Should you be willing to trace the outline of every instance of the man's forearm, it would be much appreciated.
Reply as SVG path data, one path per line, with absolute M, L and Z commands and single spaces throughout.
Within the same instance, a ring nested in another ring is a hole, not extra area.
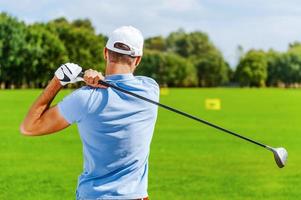
M 33 105 L 32 108 L 35 106 L 46 106 L 45 110 L 46 109 L 50 106 L 50 105 L 53 100 L 62 87 L 59 80 L 54 75 L 54 77 L 47 86 L 44 90 L 42 94 L 41 94 Z
M 42 93 L 31 107 L 23 122 L 21 126 L 21 132 L 29 132 L 35 129 L 36 126 L 39 125 L 39 121 L 44 112 L 50 107 L 51 103 L 55 97 L 62 87 L 59 80 L 55 77 L 54 77 L 47 86 Z

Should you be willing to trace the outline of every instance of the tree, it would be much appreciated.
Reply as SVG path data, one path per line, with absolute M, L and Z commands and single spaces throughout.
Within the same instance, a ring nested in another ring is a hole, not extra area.
M 89 30 L 92 32 L 96 31 L 95 30 L 90 20 L 88 19 L 77 19 L 73 21 L 72 24 L 73 27 L 82 28 Z
M 296 49 L 299 49 L 300 51 L 301 46 L 301 42 L 296 42 L 298 41 L 291 43 L 289 45 L 289 51 Z
M 196 86 L 197 84 L 197 75 L 196 70 L 192 63 L 188 60 L 177 55 L 178 54 L 171 53 L 167 53 L 164 55 L 165 59 L 165 67 L 168 71 L 167 73 L 166 84 L 169 86 L 178 87 L 185 86 L 183 87 L 192 86 Z
M 265 54 L 263 51 L 251 50 L 246 54 L 246 55 L 242 57 L 240 61 L 236 70 L 235 76 L 237 81 L 238 81 L 241 86 L 254 86 L 258 87 L 265 86 L 265 82 L 267 77 L 267 59 Z
M 290 44 L 290 47 L 287 53 L 290 58 L 290 62 L 291 60 L 289 67 L 291 76 L 290 80 L 292 81 L 289 83 L 301 83 L 301 43 L 297 43 L 296 41 L 292 47 Z
M 22 75 L 24 70 L 23 65 L 25 59 L 23 55 L 25 51 L 26 41 L 25 42 L 26 32 L 26 27 L 24 22 L 18 21 L 16 18 L 8 16 L 6 13 L 0 13 L 0 81 L 4 86 L 6 88 L 13 86 L 18 88 L 22 83 Z
M 104 69 L 103 49 L 105 41 L 105 37 L 101 35 L 96 35 L 95 31 L 89 20 L 76 20 L 70 24 L 65 18 L 61 18 L 52 21 L 47 24 L 49 30 L 53 32 L 58 35 L 59 39 L 63 42 L 65 47 L 68 54 L 69 60 L 71 62 L 77 63 L 86 68 L 94 68 L 101 71 Z
M 295 83 L 300 83 L 301 81 L 301 54 L 295 51 L 290 51 L 288 52 L 283 54 L 280 58 L 279 66 L 281 66 L 281 80 L 288 86 Z
M 63 63 L 67 62 L 68 58 L 67 52 L 63 44 L 56 35 L 48 30 L 44 24 L 35 24 L 28 27 L 28 33 L 26 37 L 26 51 L 23 56 L 24 56 L 25 60 L 23 64 L 24 70 L 23 77 L 23 81 L 27 86 L 36 87 L 45 87 L 53 75 L 55 70 Z
M 195 66 L 197 70 L 198 84 L 199 86 L 204 87 L 215 87 L 221 85 L 223 85 L 229 82 L 229 78 L 231 74 L 231 71 L 229 65 L 225 62 L 221 56 L 222 55 L 207 55 L 207 57 L 201 58 L 194 61 Z
M 301 45 L 297 43 L 294 43 L 294 45 L 290 44 L 289 49 L 287 52 L 281 53 L 270 50 L 267 55 L 268 61 L 268 73 L 267 84 L 270 86 L 276 86 L 280 83 L 284 83 L 286 86 L 290 86 L 291 84 L 300 83 L 301 83 Z
M 196 74 L 194 66 L 190 62 L 183 58 L 173 53 L 163 53 L 158 51 L 154 51 L 146 50 L 142 59 L 141 63 L 137 69 L 137 74 L 149 76 L 155 79 L 160 85 L 175 86 L 196 86 Z
M 273 50 L 271 50 L 266 54 L 267 58 L 267 72 L 268 76 L 267 77 L 266 84 L 269 86 L 276 86 L 282 82 L 283 84 L 283 75 L 284 69 L 282 64 L 281 66 L 281 62 L 283 54 L 280 53 Z
M 157 37 L 152 37 L 145 40 L 144 44 L 144 48 L 147 49 L 152 50 L 165 51 L 167 50 L 166 39 L 161 36 L 155 36 Z
M 204 87 L 208 87 L 221 85 L 226 83 L 229 81 L 230 69 L 228 64 L 224 60 L 221 53 L 213 44 L 209 39 L 208 35 L 202 32 L 196 31 L 197 32 L 186 33 L 182 30 L 171 33 L 167 38 L 167 43 L 168 51 L 174 52 L 183 57 L 186 58 L 192 62 L 196 69 L 197 76 L 198 80 L 198 85 Z
M 176 32 L 172 32 L 167 38 L 167 44 L 168 50 L 176 53 L 182 56 L 187 58 L 190 57 L 205 57 L 209 52 L 217 50 L 215 46 L 213 45 L 209 39 L 208 35 L 202 32 L 197 31 L 195 32 L 187 33 L 180 29 L 180 30 Z

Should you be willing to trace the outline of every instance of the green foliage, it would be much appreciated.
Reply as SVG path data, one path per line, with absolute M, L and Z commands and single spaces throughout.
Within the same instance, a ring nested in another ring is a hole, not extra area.
M 295 83 L 300 83 L 301 81 L 301 56 L 300 54 L 296 52 L 291 51 L 286 53 L 281 56 L 279 66 L 281 66 L 283 70 L 282 69 L 283 72 L 281 76 L 282 79 L 281 80 L 288 85 Z
M 167 50 L 167 46 L 165 38 L 164 38 L 161 36 L 155 36 L 157 37 L 152 37 L 145 40 L 144 47 L 145 48 L 151 50 L 165 51 Z
M 88 19 L 77 19 L 72 22 L 72 26 L 79 28 L 83 28 L 92 31 L 90 32 L 94 32 L 95 31 L 93 26 L 90 20 Z
M 188 60 L 175 54 L 171 53 L 167 53 L 165 56 L 165 67 L 168 71 L 167 81 L 167 85 L 172 86 L 178 87 L 183 86 L 185 87 L 190 86 L 195 86 L 197 85 L 197 81 L 196 70 L 193 64 Z
M 229 80 L 230 70 L 230 68 L 220 55 L 210 55 L 208 54 L 207 56 L 202 58 L 197 59 L 196 58 L 194 62 L 197 70 L 198 81 L 198 85 L 204 87 L 212 87 L 226 84 Z
M 187 58 L 190 57 L 196 57 L 201 58 L 207 56 L 208 53 L 217 51 L 217 50 L 214 46 L 209 40 L 209 39 L 208 35 L 202 32 L 195 32 L 187 33 L 182 30 L 180 30 L 176 32 L 172 32 L 167 38 L 167 45 L 169 50 L 174 52 L 182 56 Z
M 103 53 L 102 53 L 104 45 L 105 39 L 102 35 L 96 35 L 94 29 L 89 20 L 76 20 L 70 24 L 65 18 L 60 18 L 60 19 L 52 21 L 47 24 L 48 28 L 56 34 L 57 34 L 59 38 L 63 43 L 66 49 L 70 62 L 75 62 L 86 68 L 93 68 L 101 71 L 104 70 L 104 64 Z
M 25 40 L 27 32 L 26 27 L 24 23 L 19 21 L 15 18 L 8 15 L 4 13 L 0 13 L 0 73 L 0 83 L 4 84 L 6 88 L 12 86 L 19 87 L 21 84 L 23 79 L 22 75 L 24 71 L 23 64 L 26 60 L 24 56 L 23 56 L 26 50 L 26 40 Z
M 298 43 L 294 45 L 290 45 L 288 52 L 283 53 L 279 53 L 274 51 L 270 51 L 267 55 L 268 55 L 268 75 L 267 84 L 272 86 L 276 86 L 280 84 L 284 84 L 287 86 L 289 86 L 296 83 L 301 83 L 301 47 Z
M 153 79 L 157 80 L 159 84 L 163 84 L 166 83 L 166 69 L 163 63 L 164 57 L 163 59 L 163 54 L 157 51 L 144 51 L 144 56 L 143 54 L 142 60 L 139 66 L 137 67 L 136 72 L 139 75 L 146 75 L 153 78 Z
M 229 81 L 229 67 L 224 60 L 220 52 L 211 42 L 206 34 L 202 32 L 196 32 L 186 33 L 182 30 L 177 31 L 170 34 L 167 38 L 167 42 L 168 50 L 176 53 L 192 62 L 197 72 L 198 86 L 204 87 L 208 87 L 217 86 L 225 84 Z
M 269 51 L 267 54 L 267 66 L 268 73 L 267 80 L 266 82 L 268 86 L 276 86 L 282 82 L 283 80 L 283 74 L 284 68 L 280 65 L 282 54 L 279 53 L 275 51 Z
M 296 44 L 292 47 L 290 47 L 287 53 L 287 55 L 289 58 L 289 64 L 287 68 L 289 69 L 289 75 L 285 81 L 286 82 L 290 84 L 295 83 L 301 83 L 301 43 L 294 43 Z
M 154 78 L 159 84 L 172 87 L 211 87 L 240 84 L 241 86 L 256 87 L 284 85 L 288 87 L 301 84 L 301 43 L 296 41 L 290 44 L 287 52 L 278 52 L 271 50 L 267 52 L 259 50 L 251 50 L 244 54 L 242 46 L 238 46 L 239 62 L 235 70 L 231 69 L 219 50 L 210 40 L 209 36 L 205 32 L 196 31 L 188 33 L 181 29 L 171 33 L 167 37 L 159 36 L 152 37 L 145 40 L 144 53 L 141 65 L 137 68 L 137 73 Z M 79 63 L 84 69 L 91 68 L 104 72 L 105 63 L 103 56 L 103 50 L 107 37 L 101 34 L 96 34 L 94 27 L 89 19 L 77 19 L 69 22 L 66 18 L 58 18 L 46 23 L 37 23 L 29 25 L 5 13 L 0 13 L 0 86 L 5 88 L 36 87 L 44 87 L 52 76 L 57 67 L 66 62 Z
M 60 64 L 64 63 L 68 60 L 68 56 L 64 45 L 55 34 L 49 31 L 45 25 L 41 24 L 36 24 L 28 27 L 28 33 L 26 39 L 26 51 L 24 55 L 25 61 L 23 65 L 24 71 L 23 76 L 25 80 L 25 85 L 33 87 L 44 87 L 52 77 L 54 72 Z
M 76 20 L 70 23 L 64 18 L 59 18 L 46 24 L 38 23 L 26 26 L 23 22 L 18 21 L 17 19 L 2 12 L 0 15 L 0 84 L 6 88 L 11 87 L 44 87 L 52 76 L 57 67 L 66 62 L 74 62 L 79 64 L 85 68 L 93 68 L 99 70 L 104 70 L 104 63 L 102 50 L 106 39 L 102 34 L 97 35 L 90 21 L 86 19 L 82 20 Z
M 196 79 L 196 72 L 194 66 L 190 62 L 183 58 L 173 53 L 164 53 L 157 51 L 146 51 L 143 56 L 142 61 L 137 70 L 137 74 L 149 76 L 157 80 L 160 85 L 171 86 L 186 86 L 184 87 L 190 86 L 194 86 L 197 84 Z
M 17 87 L 44 87 L 57 67 L 64 62 L 72 62 L 77 63 L 85 68 L 93 68 L 103 72 L 104 69 L 103 48 L 107 38 L 101 34 L 97 35 L 91 22 L 87 19 L 78 19 L 70 22 L 65 18 L 58 18 L 47 23 L 38 23 L 26 26 L 23 22 L 20 22 L 16 19 L 5 14 L 1 14 L 0 45 L 1 49 L 0 53 L 1 59 L 0 83 L 4 83 L 8 88 L 11 84 Z M 214 86 L 225 84 L 228 80 L 229 68 L 218 49 L 209 41 L 209 37 L 204 32 L 197 32 L 187 33 L 181 30 L 170 34 L 167 38 L 160 36 L 150 38 L 145 40 L 145 52 L 141 66 L 138 67 L 137 73 L 152 77 L 157 80 L 160 84 L 174 87 L 203 86 Z
M 235 73 L 236 78 L 241 86 L 253 86 L 258 87 L 265 86 L 265 82 L 267 77 L 267 59 L 265 54 L 266 53 L 262 51 L 250 50 L 246 55 L 242 57 L 240 61 L 236 70 L 236 75 Z

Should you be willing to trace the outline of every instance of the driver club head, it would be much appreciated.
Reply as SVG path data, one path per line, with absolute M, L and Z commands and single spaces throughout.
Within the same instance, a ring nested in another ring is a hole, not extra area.
M 270 147 L 269 150 L 271 150 L 273 152 L 275 160 L 279 168 L 283 168 L 285 165 L 287 160 L 288 154 L 285 148 L 281 147 L 277 148 L 274 148 Z

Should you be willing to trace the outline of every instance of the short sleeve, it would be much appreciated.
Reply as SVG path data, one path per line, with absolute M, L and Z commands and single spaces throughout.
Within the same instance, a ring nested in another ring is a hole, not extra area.
M 64 117 L 67 122 L 71 124 L 80 122 L 81 118 L 82 120 L 88 112 L 89 106 L 89 100 L 91 96 L 93 90 L 89 87 L 83 87 L 81 88 L 76 90 L 67 96 L 60 102 L 58 103 L 58 107 L 60 114 Z

